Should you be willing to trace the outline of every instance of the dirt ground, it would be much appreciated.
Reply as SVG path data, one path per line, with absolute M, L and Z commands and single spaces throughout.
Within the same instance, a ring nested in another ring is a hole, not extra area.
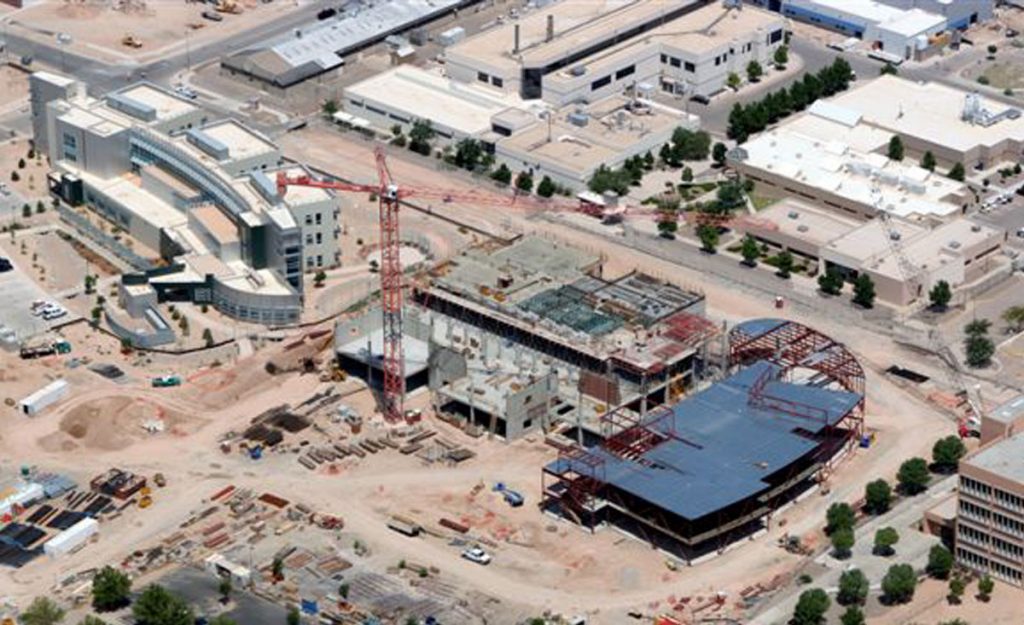
M 21 193 L 31 205 L 34 215 L 37 201 L 42 200 L 48 209 L 50 208 L 46 180 L 49 169 L 47 162 L 43 154 L 39 152 L 33 152 L 33 158 L 29 158 L 30 146 L 28 139 L 19 138 L 6 141 L 0 143 L 0 180 Z M 17 172 L 19 180 L 15 182 L 12 178 L 13 172 Z M 22 158 L 25 162 L 24 169 L 17 166 Z M 19 217 L 19 221 L 25 221 Z
M 237 0 L 242 14 L 223 14 L 223 22 L 214 22 L 203 18 L 201 14 L 213 8 L 206 3 L 162 0 L 48 0 L 19 12 L 11 23 L 11 29 L 50 43 L 57 33 L 67 33 L 71 38 L 68 49 L 81 54 L 105 59 L 120 60 L 128 59 L 140 61 L 156 58 L 170 50 L 190 46 L 201 46 L 243 31 L 286 14 L 298 6 L 297 0 L 275 0 L 267 4 L 256 0 Z M 144 44 L 139 48 L 123 45 L 122 38 L 132 34 Z M 129 9 L 117 9 L 124 6 L 133 7 Z
M 29 93 L 28 74 L 3 64 L 0 68 L 0 113 L 10 112 L 20 107 L 29 107 Z

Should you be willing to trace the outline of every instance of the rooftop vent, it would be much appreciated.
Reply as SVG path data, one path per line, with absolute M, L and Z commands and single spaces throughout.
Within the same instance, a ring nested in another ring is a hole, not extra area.
M 949 242 L 948 246 L 952 249 L 958 249 L 963 245 L 958 241 L 954 240 Z
M 800 214 L 796 211 L 790 211 L 787 216 L 791 219 L 798 219 L 799 215 Z
M 809 229 L 808 225 L 802 224 L 798 226 L 797 230 L 802 233 L 807 232 Z
M 972 224 L 971 229 L 971 231 L 976 233 L 981 231 L 981 226 L 977 224 Z

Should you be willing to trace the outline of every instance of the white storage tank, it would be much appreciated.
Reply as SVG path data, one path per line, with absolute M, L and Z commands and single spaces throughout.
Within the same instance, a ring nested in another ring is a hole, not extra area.
M 69 386 L 66 380 L 62 379 L 57 379 L 19 402 L 19 408 L 22 413 L 28 416 L 34 416 L 49 406 L 61 400 L 68 394 Z
M 85 518 L 45 543 L 43 549 L 45 554 L 55 557 L 66 554 L 83 544 L 91 537 L 98 532 L 98 522 L 92 518 Z

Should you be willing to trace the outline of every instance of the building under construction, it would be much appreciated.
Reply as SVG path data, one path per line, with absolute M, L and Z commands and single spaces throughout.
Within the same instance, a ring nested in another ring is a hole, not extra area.
M 704 296 L 696 291 L 683 289 L 645 274 L 631 273 L 614 280 L 603 279 L 601 256 L 536 237 L 523 237 L 509 244 L 495 244 L 475 248 L 434 269 L 429 285 L 416 290 L 416 300 L 427 309 L 477 328 L 504 341 L 516 343 L 580 371 L 579 386 L 583 393 L 614 406 L 636 394 L 662 402 L 672 388 L 679 390 L 690 385 L 699 371 L 708 338 L 716 334 L 716 328 L 704 318 Z
M 557 460 L 542 468 L 544 507 L 590 528 L 613 524 L 662 548 L 691 559 L 726 548 L 730 542 L 768 527 L 773 512 L 790 502 L 827 476 L 834 462 L 858 440 L 863 430 L 864 376 L 861 366 L 847 349 L 817 331 L 794 322 L 770 319 L 745 322 L 729 331 L 729 370 L 722 380 L 677 403 L 641 415 L 624 409 L 610 410 L 604 417 L 606 435 L 592 445 L 564 447 Z

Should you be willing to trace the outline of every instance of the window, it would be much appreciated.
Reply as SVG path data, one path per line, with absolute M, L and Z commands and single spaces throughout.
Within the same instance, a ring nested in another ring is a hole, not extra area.
M 695 64 L 691 62 L 685 62 L 684 67 L 686 71 L 691 73 L 695 72 Z
M 305 239 L 306 244 L 308 245 L 312 245 L 313 243 L 313 236 L 311 233 L 307 233 Z
M 783 32 L 781 29 L 774 31 L 769 35 L 769 43 L 772 44 L 777 42 L 783 39 Z
M 523 422 L 523 429 L 529 429 L 532 425 L 532 419 L 528 419 Z
M 311 225 L 313 224 L 311 215 L 307 214 L 305 217 L 305 224 L 307 225 Z
M 315 222 L 318 226 L 322 224 L 322 214 L 318 212 L 318 213 L 315 214 Z
M 306 264 L 307 268 L 312 268 L 314 265 L 314 258 L 311 256 L 306 258 Z
M 483 72 L 478 72 L 477 77 L 478 81 L 487 83 L 488 81 L 489 83 L 489 75 Z
M 666 54 L 661 54 L 660 57 L 660 61 L 662 64 L 666 64 L 668 62 L 668 58 Z
M 316 259 L 316 263 L 319 268 L 323 265 L 323 259 L 322 255 L 317 255 Z
M 612 82 L 612 76 L 610 75 L 595 81 L 591 83 L 591 90 L 596 91 L 608 85 Z
M 719 66 L 721 63 L 721 57 L 716 56 L 715 59 L 715 66 Z
M 675 67 L 677 68 L 681 66 L 681 61 L 680 59 L 675 57 L 671 57 L 669 61 L 670 66 Z
M 322 242 L 322 233 L 318 232 L 317 232 L 315 236 L 316 244 L 321 244 Z
M 492 85 L 496 87 L 501 88 L 503 87 L 503 79 L 497 77 L 493 77 L 491 81 Z
M 635 73 L 635 65 L 631 65 L 616 72 L 615 77 L 616 80 L 619 80 Z

